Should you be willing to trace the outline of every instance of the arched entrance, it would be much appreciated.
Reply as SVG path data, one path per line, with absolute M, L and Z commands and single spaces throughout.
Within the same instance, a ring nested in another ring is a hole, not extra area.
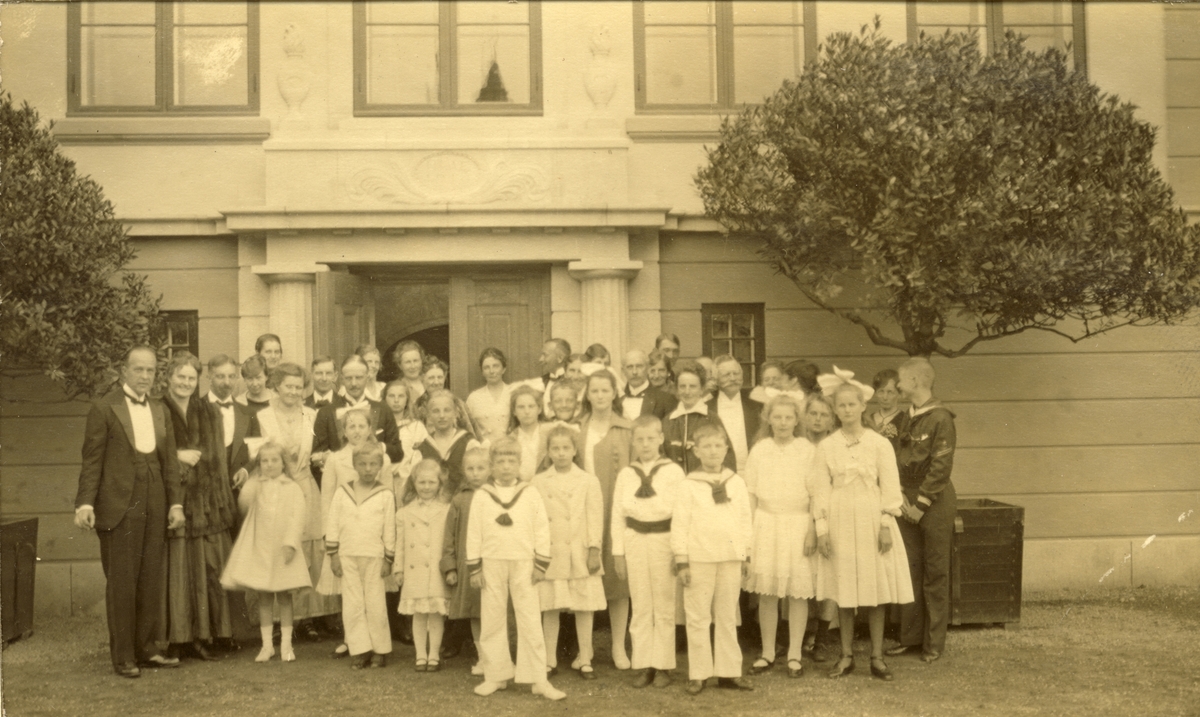
M 415 341 L 423 347 L 427 355 L 435 356 L 448 364 L 451 363 L 450 328 L 448 323 L 433 326 L 414 332 L 402 337 L 383 350 L 383 367 L 380 372 L 379 380 L 386 382 L 399 378 L 401 374 L 399 368 L 396 364 L 394 354 L 396 347 L 404 341 Z

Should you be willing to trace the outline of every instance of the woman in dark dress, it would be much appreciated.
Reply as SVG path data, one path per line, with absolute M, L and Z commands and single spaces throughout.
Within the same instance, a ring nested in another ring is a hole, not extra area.
M 223 420 L 218 407 L 195 395 L 201 369 L 200 361 L 188 352 L 177 352 L 166 367 L 168 390 L 163 402 L 167 408 L 176 443 L 184 495 L 183 508 L 187 521 L 184 527 L 170 532 L 168 541 L 167 638 L 177 651 L 205 660 L 216 659 L 210 651 L 214 641 L 232 644 L 231 615 L 227 595 L 218 582 L 232 548 L 231 532 L 237 513 L 227 466 L 223 434 Z

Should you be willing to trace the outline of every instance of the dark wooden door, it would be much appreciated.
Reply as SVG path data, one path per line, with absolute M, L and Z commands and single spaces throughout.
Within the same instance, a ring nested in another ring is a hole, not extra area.
M 511 382 L 538 375 L 537 362 L 543 342 L 549 337 L 549 268 L 533 270 L 484 270 L 467 272 L 451 277 L 451 313 L 450 332 L 453 360 L 451 367 L 451 388 L 461 397 L 484 384 L 477 359 L 486 347 L 499 347 L 508 357 L 507 381 Z
M 314 295 L 314 331 L 313 342 L 314 356 L 330 355 L 337 365 L 360 345 L 374 342 L 374 307 L 370 282 L 368 278 L 350 273 L 344 270 L 335 270 L 317 274 Z

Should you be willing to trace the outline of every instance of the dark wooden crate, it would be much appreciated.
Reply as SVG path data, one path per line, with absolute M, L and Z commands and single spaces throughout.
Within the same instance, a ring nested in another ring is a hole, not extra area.
M 1023 551 L 1024 511 L 1022 507 L 985 499 L 964 499 L 958 501 L 951 564 L 951 624 L 1003 623 L 1014 628 L 1020 619 Z
M 32 634 L 33 616 L 34 581 L 37 545 L 38 518 L 31 518 L 0 523 L 0 604 L 0 639 L 5 644 Z

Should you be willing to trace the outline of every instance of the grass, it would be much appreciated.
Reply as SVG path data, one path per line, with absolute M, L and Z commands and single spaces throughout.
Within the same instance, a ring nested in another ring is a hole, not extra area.
M 757 690 L 745 695 L 710 688 L 694 699 L 683 693 L 684 655 L 674 685 L 666 689 L 628 687 L 632 674 L 615 670 L 607 660 L 607 635 L 597 635 L 597 681 L 584 683 L 567 669 L 553 681 L 570 696 L 563 702 L 551 704 L 516 686 L 486 699 L 474 696 L 466 658 L 451 659 L 440 674 L 418 674 L 412 671 L 412 647 L 397 646 L 387 669 L 352 672 L 346 662 L 327 658 L 333 643 L 298 644 L 296 663 L 254 664 L 255 644 L 219 663 L 186 662 L 176 670 L 147 670 L 139 680 L 119 679 L 110 671 L 103 618 L 74 618 L 38 623 L 33 637 L 10 645 L 2 654 L 4 708 L 11 717 L 82 715 L 226 715 L 274 717 L 399 714 L 426 717 L 467 714 L 508 715 L 666 715 L 708 713 L 715 715 L 800 714 L 811 717 L 954 715 L 1140 715 L 1157 717 L 1200 715 L 1200 589 L 1172 587 L 1099 592 L 1064 591 L 1026 599 L 1019 631 L 987 627 L 952 628 L 944 659 L 928 666 L 909 656 L 889 660 L 897 679 L 891 684 L 872 679 L 867 669 L 867 643 L 856 644 L 859 666 L 854 674 L 836 682 L 823 676 L 830 665 L 805 664 L 806 674 L 799 680 L 788 680 L 780 662 L 774 673 L 750 678 Z M 744 648 L 747 666 L 758 651 Z

